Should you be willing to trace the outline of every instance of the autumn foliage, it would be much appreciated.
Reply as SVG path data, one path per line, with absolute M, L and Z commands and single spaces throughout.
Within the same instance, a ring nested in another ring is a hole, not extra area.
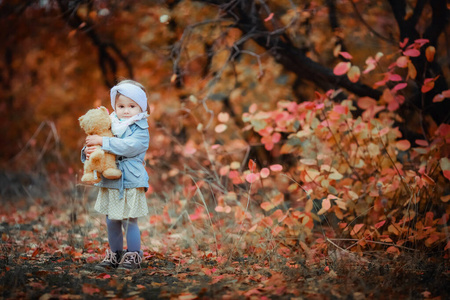
M 424 298 L 450 294 L 447 287 L 440 295 L 441 282 L 448 278 L 450 197 L 450 127 L 447 114 L 438 109 L 449 105 L 450 90 L 446 88 L 448 68 L 436 74 L 437 59 L 444 52 L 435 40 L 413 36 L 371 47 L 360 47 L 365 42 L 375 43 L 370 28 L 357 26 L 350 4 L 338 3 L 342 26 L 322 31 L 335 1 L 316 1 L 294 8 L 291 1 L 239 1 L 235 7 L 220 1 L 167 1 L 163 4 L 118 2 L 114 4 L 94 1 L 73 7 L 65 0 L 25 7 L 20 18 L 15 10 L 0 21 L 4 28 L 17 28 L 13 36 L 2 30 L 4 95 L 0 107 L 0 122 L 6 141 L 14 141 L 0 152 L 3 209 L 0 214 L 1 243 L 0 266 L 1 292 L 10 298 L 63 297 L 76 294 L 91 297 L 194 299 L 200 298 L 249 299 L 310 297 L 363 298 L 403 297 L 418 293 Z M 76 120 L 90 108 L 102 105 L 109 107 L 108 88 L 118 77 L 132 77 L 147 86 L 151 115 L 149 119 L 151 143 L 145 160 L 151 184 L 147 196 L 151 214 L 140 221 L 145 259 L 142 270 L 134 274 L 94 273 L 92 266 L 101 259 L 108 246 L 104 218 L 91 210 L 97 189 L 81 183 L 82 165 L 78 157 L 85 137 Z M 394 36 L 405 36 L 393 30 L 385 6 L 369 6 L 366 21 Z M 306 74 L 289 68 L 289 64 L 306 62 L 324 73 Z M 412 287 L 379 289 L 380 280 L 409 282 Z M 258 2 L 254 18 L 245 19 L 248 12 L 235 8 Z M 425 28 L 431 7 L 416 27 Z M 256 21 L 257 35 L 245 22 Z M 351 1 L 362 11 L 365 1 Z M 283 58 L 290 53 L 304 61 Z M 354 44 L 343 41 L 354 33 Z M 34 43 L 33 34 L 47 43 Z M 44 21 L 38 26 L 32 26 L 40 16 Z M 16 288 L 9 293 L 7 284 Z M 1 4 L 1 9 L 15 7 Z M 49 13 L 59 12 L 58 19 Z

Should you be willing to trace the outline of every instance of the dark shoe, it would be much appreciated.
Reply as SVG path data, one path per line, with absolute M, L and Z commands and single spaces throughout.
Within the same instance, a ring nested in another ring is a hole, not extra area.
M 109 250 L 106 250 L 106 255 L 102 262 L 96 265 L 95 269 L 102 271 L 110 270 L 115 269 L 118 267 L 121 260 L 122 251 L 119 251 L 113 252 Z
M 129 270 L 140 269 L 140 263 L 142 262 L 142 258 L 138 252 L 126 252 L 123 256 L 119 266 L 118 269 L 123 270 Z

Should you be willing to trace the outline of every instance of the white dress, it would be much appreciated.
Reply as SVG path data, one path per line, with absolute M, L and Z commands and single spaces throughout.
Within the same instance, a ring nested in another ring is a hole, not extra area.
M 123 199 L 120 199 L 119 194 L 119 190 L 117 189 L 100 188 L 100 189 L 94 208 L 98 212 L 102 214 L 108 215 L 108 218 L 114 220 L 121 220 L 131 218 L 136 218 L 145 216 L 149 213 L 144 188 L 135 188 L 125 189 Z

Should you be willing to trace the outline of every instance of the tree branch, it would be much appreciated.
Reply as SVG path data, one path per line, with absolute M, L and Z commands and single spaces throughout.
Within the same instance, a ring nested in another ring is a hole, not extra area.
M 117 75 L 117 65 L 116 61 L 109 51 L 112 51 L 124 63 L 127 70 L 129 78 L 133 78 L 133 69 L 131 64 L 129 61 L 117 46 L 113 43 L 104 42 L 94 29 L 94 26 L 89 19 L 83 20 L 77 13 L 77 8 L 81 1 L 71 1 L 59 0 L 57 1 L 64 18 L 69 26 L 75 29 L 83 31 L 91 40 L 98 49 L 99 64 L 106 84 L 109 87 L 114 86 Z
M 219 5 L 221 10 L 230 18 L 234 19 L 236 27 L 242 31 L 244 36 L 248 39 L 252 39 L 259 45 L 268 51 L 275 59 L 279 63 L 299 77 L 315 83 L 320 88 L 324 90 L 334 89 L 342 87 L 359 96 L 368 96 L 378 100 L 381 96 L 381 92 L 363 84 L 351 82 L 346 76 L 335 76 L 331 70 L 308 58 L 302 50 L 296 47 L 287 39 L 282 39 L 281 36 L 284 32 L 284 29 L 271 32 L 267 30 L 262 19 L 256 12 L 254 0 L 235 0 L 231 1 L 221 0 L 195 0 L 198 2 Z

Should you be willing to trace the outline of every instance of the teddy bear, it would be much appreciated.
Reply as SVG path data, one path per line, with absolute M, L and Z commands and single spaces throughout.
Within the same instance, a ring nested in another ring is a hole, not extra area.
M 84 163 L 84 173 L 81 179 L 82 182 L 89 184 L 97 183 L 101 181 L 101 174 L 108 179 L 117 179 L 122 176 L 122 172 L 117 168 L 116 163 L 115 155 L 104 151 L 99 145 L 97 148 Z M 95 109 L 91 109 L 84 115 L 79 118 L 80 126 L 85 132 L 88 135 L 98 135 L 104 137 L 112 137 L 113 135 L 111 131 L 111 120 L 108 111 L 105 107 L 102 106 Z

